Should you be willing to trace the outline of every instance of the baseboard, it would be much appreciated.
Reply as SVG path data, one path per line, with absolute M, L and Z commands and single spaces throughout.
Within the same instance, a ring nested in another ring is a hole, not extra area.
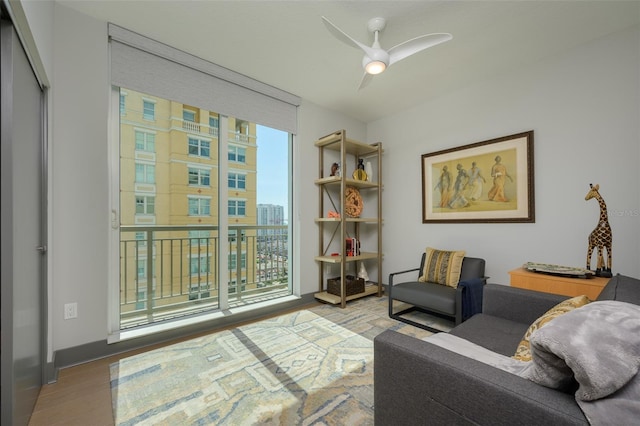
M 244 322 L 258 320 L 278 313 L 283 311 L 305 306 L 317 302 L 312 293 L 302 296 L 298 299 L 271 306 L 249 311 L 207 322 L 196 324 L 120 342 L 108 344 L 106 339 L 60 350 L 54 352 L 54 361 L 47 365 L 47 377 L 50 383 L 57 381 L 57 374 L 59 369 L 73 366 L 129 351 L 205 332 L 226 328 Z
M 43 371 L 44 379 L 44 383 L 49 384 L 54 383 L 57 381 L 58 377 L 58 370 L 55 366 L 55 352 L 53 361 L 49 362 L 46 363 L 44 367 L 44 373 Z

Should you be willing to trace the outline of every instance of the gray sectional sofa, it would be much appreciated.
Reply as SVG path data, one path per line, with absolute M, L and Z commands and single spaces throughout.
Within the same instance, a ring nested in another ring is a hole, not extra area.
M 572 393 L 566 393 L 539 385 L 534 382 L 422 340 L 392 331 L 385 331 L 374 339 L 374 396 L 376 425 L 554 425 L 582 425 L 589 424 Z M 533 322 L 551 308 L 568 297 L 488 283 L 484 288 L 483 311 L 452 329 L 450 333 L 497 353 L 512 357 L 525 332 Z M 616 274 L 604 288 L 597 300 L 616 300 L 640 305 L 640 280 Z

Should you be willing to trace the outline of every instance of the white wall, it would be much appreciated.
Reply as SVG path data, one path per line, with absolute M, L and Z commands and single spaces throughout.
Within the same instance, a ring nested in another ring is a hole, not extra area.
M 586 263 L 587 237 L 597 224 L 600 208 L 595 200 L 584 201 L 590 183 L 598 184 L 609 211 L 609 221 L 613 231 L 613 272 L 640 277 L 640 177 L 638 165 L 640 158 L 640 31 L 637 27 L 598 40 L 524 69 L 506 70 L 504 74 L 460 90 L 396 115 L 367 124 L 368 139 L 378 139 L 384 142 L 384 259 L 383 268 L 386 273 L 417 266 L 420 254 L 426 246 L 448 249 L 465 249 L 469 255 L 486 258 L 490 282 L 509 284 L 508 271 L 530 261 L 584 267 Z M 536 222 L 531 224 L 423 224 L 421 210 L 421 154 L 500 137 L 534 129 L 535 203 Z
M 53 333 L 53 350 L 106 339 L 107 325 L 107 272 L 109 224 L 108 202 L 109 198 L 108 176 L 108 124 L 109 88 L 108 73 L 107 24 L 82 15 L 72 10 L 56 4 L 54 12 L 54 73 L 51 93 L 53 101 L 52 121 L 53 129 L 51 174 L 52 186 L 50 209 L 53 225 L 50 245 L 53 258 L 50 303 Z M 78 319 L 63 320 L 63 304 L 78 302 Z

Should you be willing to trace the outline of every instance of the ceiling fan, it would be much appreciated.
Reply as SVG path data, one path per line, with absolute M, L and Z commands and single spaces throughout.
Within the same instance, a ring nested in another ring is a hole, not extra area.
M 379 33 L 386 27 L 386 19 L 379 17 L 370 19 L 368 23 L 368 30 L 374 34 L 374 41 L 371 47 L 359 42 L 348 35 L 331 22 L 323 15 L 322 20 L 328 30 L 339 40 L 350 46 L 361 49 L 365 53 L 362 62 L 365 73 L 360 84 L 359 89 L 363 88 L 370 82 L 374 75 L 381 73 L 393 64 L 405 58 L 421 51 L 452 39 L 452 35 L 448 33 L 436 33 L 419 36 L 399 44 L 387 50 L 382 49 L 379 42 Z

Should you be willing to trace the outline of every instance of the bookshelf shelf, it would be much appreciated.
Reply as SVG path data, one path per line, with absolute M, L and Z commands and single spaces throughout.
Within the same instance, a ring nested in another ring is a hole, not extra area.
M 348 301 L 371 295 L 377 294 L 379 285 L 373 282 L 367 282 L 365 285 L 365 289 L 363 293 L 360 293 L 348 296 L 345 297 L 345 301 Z M 339 296 L 331 294 L 326 291 L 323 291 L 315 294 L 316 298 L 325 302 L 338 305 L 342 303 L 342 298 Z

